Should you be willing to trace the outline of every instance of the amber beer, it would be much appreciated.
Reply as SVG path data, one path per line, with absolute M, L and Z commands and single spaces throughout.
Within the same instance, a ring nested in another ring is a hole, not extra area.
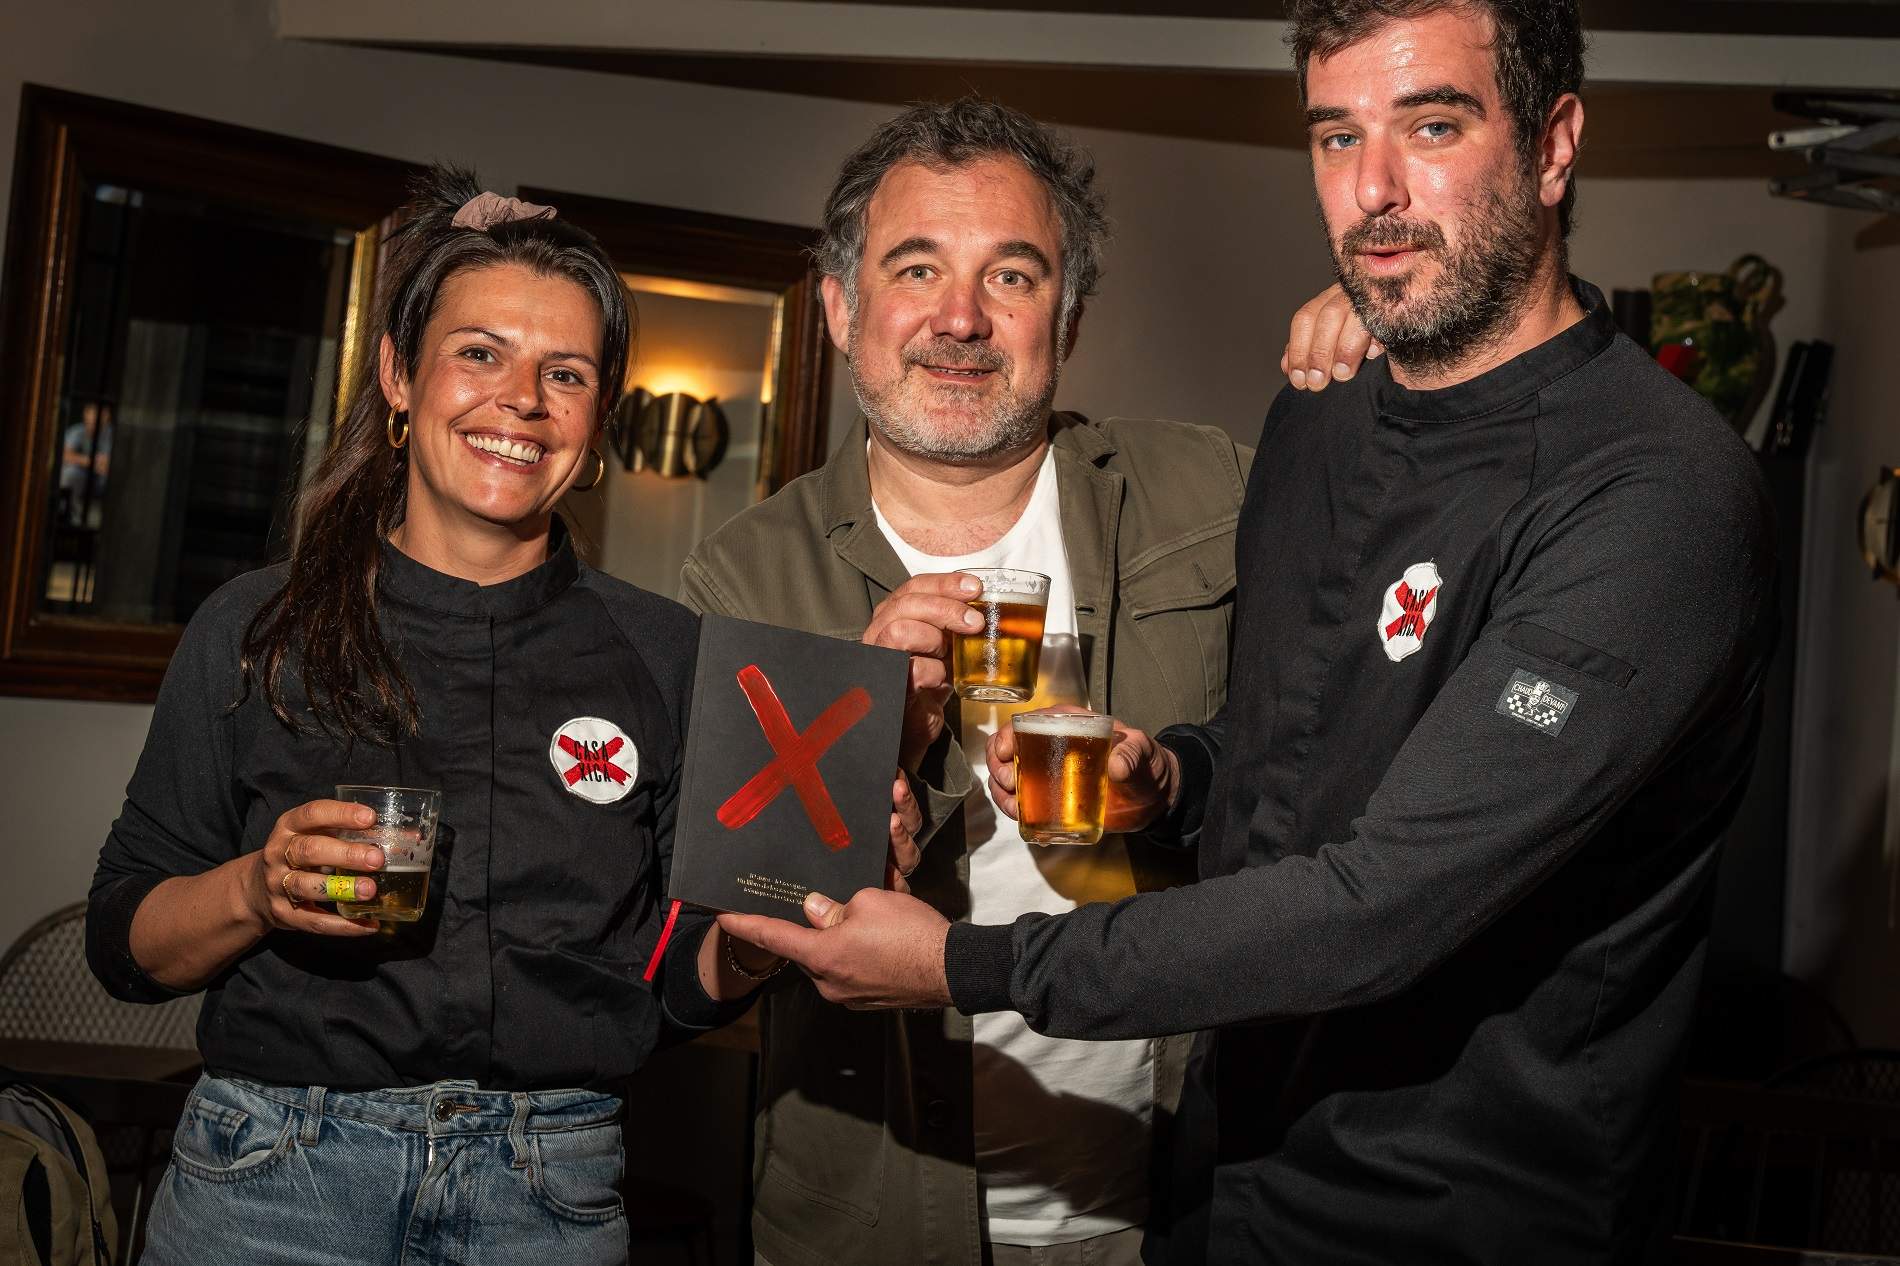
M 439 810 L 440 792 L 426 789 L 370 786 L 337 786 L 337 799 L 370 805 L 377 813 L 377 824 L 364 830 L 338 830 L 335 837 L 346 841 L 376 845 L 384 852 L 385 864 L 381 871 L 367 872 L 338 868 L 337 874 L 366 876 L 376 881 L 376 896 L 368 901 L 338 901 L 337 912 L 348 917 L 371 917 L 384 922 L 415 922 L 425 910 Z
M 1020 838 L 1036 844 L 1094 844 L 1100 842 L 1105 826 L 1109 757 L 1113 747 L 1113 719 L 1094 712 L 1024 712 L 1013 719 Z
M 377 899 L 369 903 L 339 903 L 339 912 L 351 916 L 370 915 L 384 921 L 405 922 L 418 920 L 424 910 L 429 883 L 430 867 L 391 866 L 373 876 L 377 885 Z
M 1050 579 L 1039 573 L 1007 569 L 968 569 L 984 585 L 982 596 L 969 604 L 984 619 L 984 628 L 977 633 L 958 634 L 953 638 L 952 665 L 954 686 L 959 697 L 983 702 L 1022 703 L 1035 695 Z

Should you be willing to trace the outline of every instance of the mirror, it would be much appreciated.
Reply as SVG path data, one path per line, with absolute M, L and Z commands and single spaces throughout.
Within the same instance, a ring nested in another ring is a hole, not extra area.
M 548 206 L 598 236 L 619 267 L 637 306 L 638 324 L 627 392 L 610 423 L 606 471 L 598 488 L 569 495 L 564 507 L 578 530 L 590 563 L 605 572 L 666 596 L 677 596 L 680 565 L 699 540 L 739 511 L 824 461 L 825 337 L 817 282 L 808 269 L 814 230 L 524 187 L 518 196 Z
M 183 624 L 218 585 L 286 554 L 294 496 L 327 444 L 338 388 L 361 355 L 384 217 L 401 202 L 410 170 L 390 160 L 30 85 L 24 91 L 3 293 L 14 514 L 0 530 L 0 549 L 10 565 L 0 687 L 10 692 L 116 699 L 151 699 Z

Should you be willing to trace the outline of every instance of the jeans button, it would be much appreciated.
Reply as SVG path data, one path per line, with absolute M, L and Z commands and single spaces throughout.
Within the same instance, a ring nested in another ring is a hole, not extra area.
M 438 1122 L 446 1122 L 450 1120 L 454 1112 L 453 1106 L 445 1099 L 437 1103 L 433 1111 L 433 1115 Z

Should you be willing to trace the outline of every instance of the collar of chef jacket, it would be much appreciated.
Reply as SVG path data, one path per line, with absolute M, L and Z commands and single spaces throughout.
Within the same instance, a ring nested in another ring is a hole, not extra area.
M 403 603 L 446 615 L 503 621 L 524 616 L 542 608 L 565 592 L 579 576 L 579 565 L 568 530 L 557 515 L 550 531 L 548 558 L 542 564 L 510 580 L 486 586 L 438 572 L 411 558 L 385 539 L 378 579 L 378 591 Z
M 1478 417 L 1504 409 L 1540 391 L 1591 360 L 1607 348 L 1618 332 L 1608 305 L 1597 287 L 1573 277 L 1570 282 L 1574 294 L 1585 310 L 1584 317 L 1554 337 L 1499 366 L 1466 382 L 1434 390 L 1412 390 L 1391 381 L 1386 360 L 1377 361 L 1378 385 L 1374 396 L 1380 413 L 1425 422 L 1453 422 Z

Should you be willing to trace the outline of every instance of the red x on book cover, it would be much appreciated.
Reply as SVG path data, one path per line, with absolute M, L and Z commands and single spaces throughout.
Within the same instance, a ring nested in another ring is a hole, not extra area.
M 702 619 L 668 894 L 678 900 L 710 908 L 798 919 L 804 896 L 815 890 L 844 901 L 861 888 L 882 886 L 909 658 L 901 652 L 710 614 Z

